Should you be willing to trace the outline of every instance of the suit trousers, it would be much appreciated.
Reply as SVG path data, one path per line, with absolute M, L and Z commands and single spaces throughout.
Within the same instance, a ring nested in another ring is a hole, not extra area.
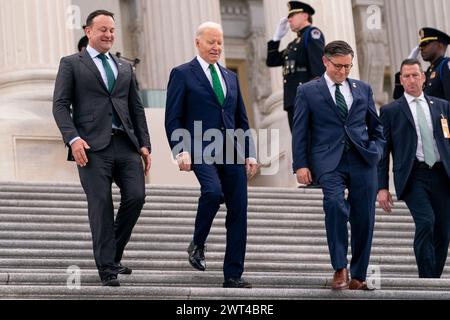
M 243 272 L 246 247 L 247 229 L 247 181 L 245 165 L 239 164 L 193 164 L 193 170 L 201 186 L 201 195 L 199 199 L 194 231 L 193 242 L 197 245 L 204 246 L 214 219 L 220 207 L 220 204 L 225 202 L 227 210 L 225 222 L 226 232 L 226 246 L 223 270 L 225 279 L 232 278 L 240 278 Z
M 430 169 L 416 162 L 412 170 L 407 182 L 403 197 L 412 215 L 415 225 L 414 250 L 420 278 L 439 278 L 443 271 L 447 256 L 450 239 L 450 180 L 441 162 L 437 163 Z
M 139 154 L 125 132 L 112 135 L 110 144 L 103 150 L 92 152 L 87 152 L 88 162 L 85 167 L 78 167 L 80 180 L 87 197 L 89 221 L 92 235 L 94 258 L 101 280 L 111 274 L 117 274 L 117 265 L 121 261 L 124 249 L 131 236 L 132 230 L 138 219 L 145 200 L 145 183 L 142 160 Z M 121 197 L 120 204 L 115 220 L 112 193 L 112 184 L 113 180 L 119 188 Z
M 370 256 L 375 216 L 375 204 L 377 188 L 377 168 L 368 164 L 353 147 L 342 155 L 340 162 L 335 170 L 319 177 L 319 182 L 323 189 L 324 198 L 323 203 L 328 244 L 332 267 L 337 270 L 347 267 L 348 235 L 347 223 L 350 222 L 351 234 L 351 247 L 352 257 L 350 267 L 350 272 L 353 279 L 365 281 Z M 347 198 L 345 198 L 345 188 L 349 189 Z

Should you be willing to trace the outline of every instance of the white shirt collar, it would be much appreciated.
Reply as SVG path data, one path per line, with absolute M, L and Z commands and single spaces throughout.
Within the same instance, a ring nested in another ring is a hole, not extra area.
M 209 68 L 209 66 L 210 64 L 203 59 L 203 58 L 198 55 L 196 56 L 198 57 L 196 57 L 201 66 L 205 73 L 206 72 L 207 72 Z M 216 69 L 217 71 L 218 69 L 217 63 L 216 62 L 214 65 Z
M 91 58 L 95 58 L 96 57 L 101 53 L 97 51 L 97 50 L 93 48 L 89 45 L 86 48 L 86 50 L 89 54 L 91 57 Z M 110 58 L 110 53 L 108 52 L 106 53 L 105 54 L 108 59 Z
M 337 84 L 330 78 L 326 72 L 324 73 L 324 77 L 328 87 L 331 88 Z M 347 80 L 346 80 L 340 85 L 345 86 L 347 84 Z
M 415 97 L 411 95 L 407 94 L 409 93 L 404 92 L 404 95 L 408 103 L 409 104 L 410 104 L 416 99 L 420 100 L 418 101 L 426 102 L 426 100 L 424 96 L 424 95 L 423 91 L 419 97 Z

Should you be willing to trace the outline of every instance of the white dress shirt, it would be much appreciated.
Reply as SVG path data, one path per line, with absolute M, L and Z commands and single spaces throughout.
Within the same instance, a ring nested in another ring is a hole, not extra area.
M 341 85 L 339 89 L 342 94 L 343 95 L 347 105 L 348 111 L 349 109 L 349 112 L 353 102 L 353 96 L 351 92 L 350 86 L 347 80 L 341 84 Z M 329 90 L 333 100 L 336 105 L 335 93 L 336 89 L 336 83 L 333 81 L 331 79 L 327 74 L 325 71 L 324 77 Z
M 209 67 L 210 64 L 208 63 L 202 58 L 198 55 L 197 54 L 197 59 L 201 66 L 212 87 L 213 87 L 212 77 L 210 68 Z M 224 97 L 226 97 L 227 91 L 226 85 L 219 67 L 218 66 L 216 62 L 213 67 L 215 68 L 221 83 L 223 92 L 224 93 Z
M 418 137 L 418 141 L 417 145 L 416 156 L 419 161 L 424 161 L 424 156 L 421 135 L 417 115 L 416 100 L 418 100 L 424 112 L 427 124 L 430 130 L 433 141 L 433 148 L 436 158 L 436 162 L 440 161 L 440 157 L 434 137 L 433 132 L 433 128 L 431 116 L 428 103 L 425 98 L 423 93 L 417 98 L 408 94 L 405 91 L 404 95 L 407 101 L 413 117 L 415 125 L 417 137 Z

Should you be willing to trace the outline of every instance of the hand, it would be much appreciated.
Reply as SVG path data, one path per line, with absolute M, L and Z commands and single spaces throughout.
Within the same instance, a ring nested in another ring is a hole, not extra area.
M 289 29 L 288 20 L 288 19 L 289 18 L 285 17 L 281 19 L 273 38 L 274 41 L 280 41 L 287 33 Z
M 254 159 L 250 160 L 251 159 L 246 159 L 245 163 L 246 169 L 247 178 L 248 180 L 252 179 L 257 172 L 259 165 Z
M 378 203 L 379 201 L 379 206 L 387 213 L 391 213 L 391 210 L 394 204 L 393 201 L 392 196 L 388 189 L 382 189 L 378 191 L 377 198 Z
M 417 46 L 413 48 L 408 57 L 408 59 L 417 59 L 418 56 L 420 52 L 420 49 L 418 45 Z
M 302 184 L 308 185 L 312 183 L 312 178 L 311 171 L 307 168 L 301 168 L 296 171 L 296 173 L 297 181 Z
M 191 171 L 191 158 L 189 153 L 187 152 L 183 152 L 179 154 L 178 154 L 176 158 L 180 171 L 184 171 L 188 172 Z
M 88 160 L 85 150 L 91 149 L 90 148 L 90 147 L 82 138 L 79 139 L 72 143 L 71 148 L 72 150 L 72 154 L 77 164 L 81 167 L 87 166 Z
M 145 167 L 144 168 L 144 172 L 145 176 L 147 176 L 149 172 L 151 165 L 151 155 L 148 148 L 147 147 L 143 147 L 140 149 L 140 153 L 142 158 L 144 162 Z

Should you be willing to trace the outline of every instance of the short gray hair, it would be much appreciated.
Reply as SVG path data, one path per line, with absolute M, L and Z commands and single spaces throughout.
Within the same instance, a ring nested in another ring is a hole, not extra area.
M 211 21 L 207 21 L 207 22 L 202 23 L 198 28 L 196 32 L 196 37 L 200 37 L 206 29 L 213 29 L 218 30 L 223 33 L 223 29 L 221 25 L 217 23 Z

